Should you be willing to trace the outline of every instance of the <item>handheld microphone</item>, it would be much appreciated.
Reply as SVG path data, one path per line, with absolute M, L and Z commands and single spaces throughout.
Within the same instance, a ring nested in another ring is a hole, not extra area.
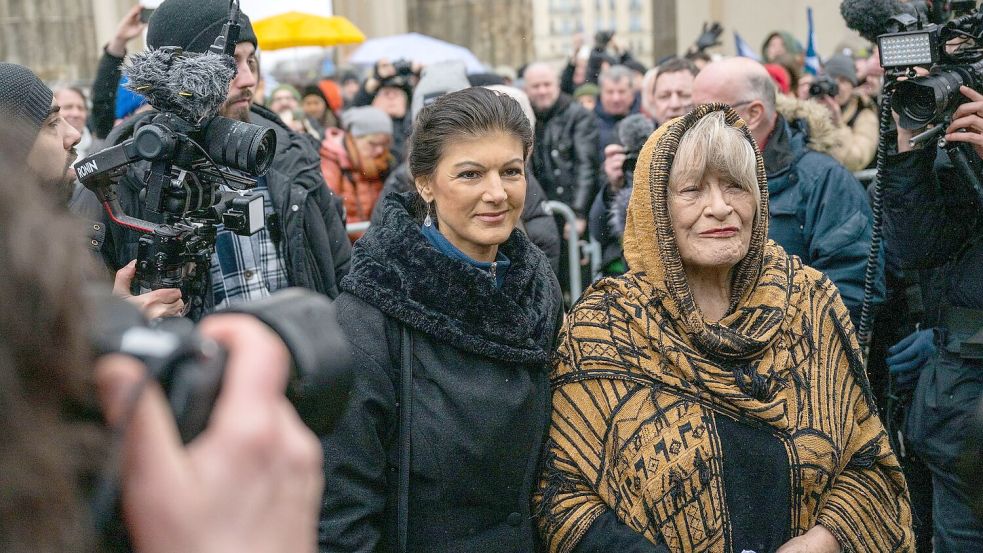
M 642 114 L 633 114 L 624 118 L 619 124 L 617 129 L 619 142 L 625 147 L 626 153 L 630 154 L 633 153 L 637 154 L 642 148 L 649 137 L 656 128 L 652 120 Z

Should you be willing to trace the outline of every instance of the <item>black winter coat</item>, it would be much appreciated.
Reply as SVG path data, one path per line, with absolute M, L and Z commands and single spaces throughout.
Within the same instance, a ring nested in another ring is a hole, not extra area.
M 546 212 L 543 203 L 548 199 L 535 176 L 527 170 L 527 186 L 525 204 L 520 218 L 522 226 L 531 241 L 546 254 L 554 273 L 558 273 L 561 259 L 561 239 L 559 229 L 553 216 Z M 408 192 L 415 189 L 409 170 L 408 165 L 405 161 L 389 174 L 372 213 L 371 225 L 381 225 L 386 209 L 386 199 L 390 194 Z
M 492 276 L 470 265 L 448 257 L 432 247 L 408 212 L 409 195 L 390 195 L 383 224 L 372 227 L 354 246 L 351 272 L 342 282 L 343 293 L 335 303 L 339 320 L 356 363 L 355 380 L 348 407 L 331 436 L 323 437 L 326 483 L 319 535 L 321 552 L 392 551 L 394 545 L 399 443 L 397 395 L 400 366 L 401 327 L 408 326 L 413 336 L 413 387 L 408 524 L 408 552 L 528 552 L 536 550 L 537 533 L 532 518 L 530 500 L 538 475 L 538 458 L 548 423 L 549 407 L 548 363 L 562 316 L 559 286 L 543 255 L 517 230 L 501 248 L 512 263 L 501 290 L 495 288 Z
M 570 206 L 581 218 L 585 218 L 596 188 L 599 160 L 597 152 L 598 136 L 597 122 L 595 116 L 565 94 L 561 94 L 558 100 L 550 110 L 537 114 L 536 137 L 532 166 L 533 172 L 549 199 L 562 202 Z
M 267 220 L 267 225 L 274 224 L 280 237 L 278 247 L 284 257 L 289 285 L 310 289 L 334 298 L 340 293 L 338 283 L 348 271 L 351 251 L 343 217 L 343 206 L 326 185 L 320 170 L 320 160 L 316 145 L 310 138 L 289 131 L 274 113 L 259 106 L 253 106 L 249 122 L 275 130 L 277 137 L 277 152 L 265 178 L 278 221 Z M 136 257 L 140 234 L 104 220 L 107 229 L 106 240 L 101 249 L 106 263 L 114 272 Z M 144 186 L 140 178 L 142 164 L 134 164 L 120 180 L 117 188 L 123 210 L 130 215 L 156 222 L 146 211 L 140 193 Z M 110 146 L 130 137 L 135 125 L 156 114 L 152 112 L 132 118 L 115 129 L 109 139 Z M 205 304 L 208 308 L 214 304 L 209 291 Z

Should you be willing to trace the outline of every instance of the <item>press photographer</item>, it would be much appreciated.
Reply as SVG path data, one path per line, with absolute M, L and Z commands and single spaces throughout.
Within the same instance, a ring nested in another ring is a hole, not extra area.
M 234 122 L 250 123 L 275 136 L 276 147 L 267 171 L 252 171 L 258 177 L 251 191 L 262 199 L 262 209 L 254 211 L 264 228 L 246 236 L 233 233 L 225 225 L 217 226 L 213 236 L 201 236 L 206 245 L 213 240 L 214 250 L 206 263 L 199 254 L 197 266 L 205 269 L 194 278 L 202 279 L 200 311 L 209 312 L 216 308 L 262 298 L 284 287 L 300 286 L 334 297 L 338 294 L 337 283 L 348 270 L 350 247 L 344 226 L 342 206 L 325 185 L 320 170 L 316 145 L 307 138 L 289 131 L 273 113 L 251 102 L 257 83 L 256 37 L 246 14 L 239 14 L 237 23 L 241 27 L 234 41 L 235 72 L 217 114 Z M 157 8 L 149 23 L 147 41 L 157 62 L 169 51 L 164 47 L 178 47 L 187 56 L 208 51 L 228 26 L 231 2 L 223 0 L 167 0 Z M 159 201 L 146 179 L 155 173 L 154 164 L 148 161 L 130 162 L 114 187 L 120 211 L 132 219 L 153 223 L 177 225 L 171 216 L 153 208 Z M 102 252 L 107 264 L 117 270 L 139 257 L 140 238 L 147 235 L 146 225 L 136 229 L 113 223 L 108 213 L 104 221 L 108 230 Z M 237 159 L 248 150 L 235 140 L 222 141 L 221 135 L 238 127 L 225 122 L 210 135 L 207 127 L 194 136 L 218 149 L 236 148 L 219 156 L 209 152 L 213 161 Z M 113 131 L 107 142 L 113 147 L 139 135 L 150 122 L 159 125 L 161 112 L 153 111 L 131 118 Z M 183 72 L 167 73 L 167 68 L 159 64 L 141 66 L 144 75 L 159 69 L 159 82 L 178 80 Z M 173 96 L 182 91 L 144 90 L 152 101 L 168 92 Z M 183 202 L 193 200 L 176 193 L 164 200 Z M 172 267 L 171 274 L 186 274 L 189 270 Z M 200 179 L 205 171 L 198 168 L 190 172 Z M 211 179 L 230 180 L 226 171 L 220 178 L 211 174 Z M 207 249 L 201 246 L 186 253 L 202 253 Z M 262 169 L 258 167 L 232 166 L 236 169 Z M 159 243 L 158 251 L 165 251 L 168 246 Z M 163 125 L 180 133 L 185 129 Z M 178 163 L 173 164 L 177 169 L 187 170 Z M 214 173 L 214 163 L 205 164 Z
M 896 149 L 880 162 L 885 246 L 904 271 L 917 276 L 919 302 L 923 310 L 916 331 L 890 349 L 886 363 L 893 377 L 894 393 L 911 393 L 902 439 L 905 447 L 925 462 L 932 474 L 934 551 L 975 551 L 983 541 L 983 524 L 970 507 L 979 487 L 956 469 L 965 453 L 983 386 L 983 241 L 983 204 L 980 185 L 980 166 L 983 150 L 983 83 L 979 69 L 983 60 L 983 17 L 976 10 L 941 25 L 919 24 L 915 16 L 898 11 L 888 34 L 879 37 L 881 61 L 886 70 L 887 92 L 897 125 Z
M 336 412 L 343 408 L 348 374 L 331 305 L 328 299 L 309 291 L 290 291 L 250 306 L 250 313 L 209 316 L 197 329 L 171 332 L 142 327 L 141 316 L 127 304 L 81 293 L 81 282 L 92 281 L 80 223 L 52 201 L 18 151 L 23 138 L 9 126 L 0 129 L 0 218 L 6 222 L 0 237 L 0 434 L 0 549 L 8 553 L 107 552 L 96 525 L 109 513 L 97 492 L 122 488 L 122 507 L 135 550 L 141 553 L 184 551 L 313 551 L 317 510 L 323 485 L 320 450 L 314 435 L 297 415 L 319 432 L 334 419 L 332 414 L 309 416 L 308 407 L 333 405 Z M 187 426 L 174 420 L 181 413 L 204 413 L 208 430 L 185 447 L 181 438 Z M 103 351 L 119 348 L 129 354 L 103 357 L 94 370 L 92 337 Z M 193 409 L 178 409 L 180 398 L 210 398 Z M 162 340 L 143 340 L 140 333 L 151 333 Z M 18 117 L 3 112 L 5 122 Z
M 845 54 L 838 54 L 827 60 L 823 66 L 824 74 L 813 81 L 809 88 L 809 97 L 824 105 L 830 113 L 836 130 L 834 135 L 841 145 L 836 157 L 850 170 L 854 172 L 867 168 L 875 158 L 879 135 L 877 109 L 872 101 L 857 91 L 859 83 L 854 60 Z

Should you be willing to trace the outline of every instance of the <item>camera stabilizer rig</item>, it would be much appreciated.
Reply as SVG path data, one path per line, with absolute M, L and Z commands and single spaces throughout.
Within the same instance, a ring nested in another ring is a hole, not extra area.
M 180 288 L 190 317 L 197 320 L 203 313 L 209 285 L 209 270 L 219 225 L 240 235 L 251 235 L 265 227 L 263 197 L 248 192 L 272 162 L 276 147 L 276 135 L 271 129 L 215 115 L 226 98 L 229 85 L 237 69 L 232 57 L 239 33 L 237 0 L 230 2 L 230 19 L 208 53 L 190 53 L 176 47 L 164 47 L 132 56 L 127 72 L 132 89 L 146 96 L 160 112 L 136 128 L 131 138 L 74 164 L 81 183 L 94 192 L 113 223 L 142 234 L 138 242 L 136 275 L 131 292 L 137 294 L 163 288 Z M 115 184 L 136 162 L 148 167 L 142 175 L 144 209 L 156 223 L 124 213 Z

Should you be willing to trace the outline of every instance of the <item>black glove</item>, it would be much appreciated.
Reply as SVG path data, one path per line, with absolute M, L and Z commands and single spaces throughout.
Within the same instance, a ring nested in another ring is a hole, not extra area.
M 701 34 L 697 39 L 695 43 L 696 50 L 701 52 L 711 47 L 720 45 L 721 43 L 719 39 L 723 31 L 723 29 L 719 22 L 714 22 L 708 28 L 708 24 L 704 21 L 702 28 Z

